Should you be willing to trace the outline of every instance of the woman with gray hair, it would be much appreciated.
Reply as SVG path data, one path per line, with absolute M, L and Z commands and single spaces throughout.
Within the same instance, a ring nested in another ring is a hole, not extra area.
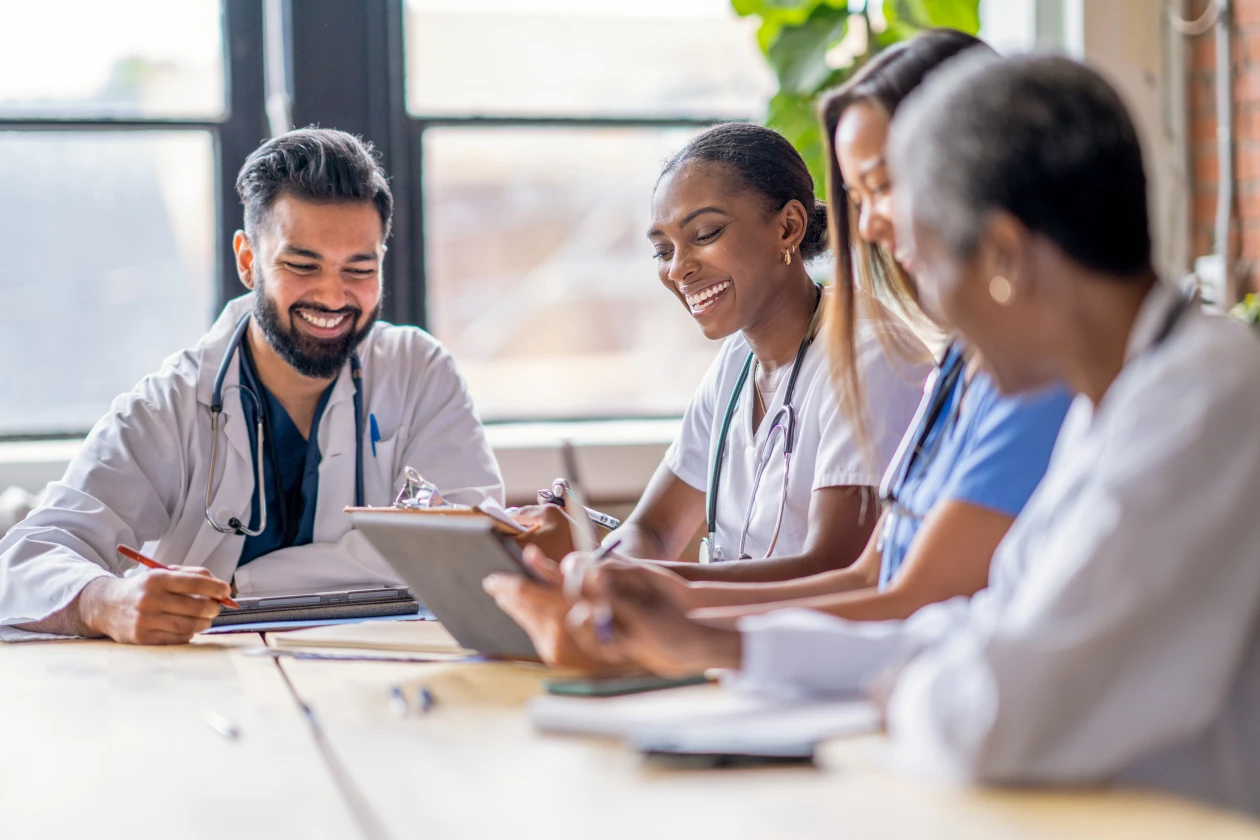
M 1044 480 L 995 554 L 990 586 L 972 599 L 929 606 L 902 624 L 863 625 L 800 609 L 744 619 L 737 633 L 695 625 L 636 577 L 602 568 L 585 577 L 580 641 L 594 646 L 591 616 L 607 603 L 615 615 L 613 645 L 649 667 L 663 645 L 703 651 L 708 661 L 735 669 L 734 684 L 755 691 L 825 696 L 850 693 L 896 664 L 885 708 L 888 730 L 905 765 L 941 776 L 999 783 L 1124 783 L 1157 787 L 1260 812 L 1260 721 L 1253 710 L 1260 695 L 1260 519 L 1252 510 L 1260 490 L 1260 348 L 1244 328 L 1198 311 L 1157 277 L 1152 265 L 1145 176 L 1135 128 L 1117 94 L 1094 71 L 1064 58 L 1032 57 L 1002 61 L 979 57 L 963 59 L 931 79 L 894 119 L 891 147 L 900 243 L 916 270 L 923 306 L 975 345 L 1003 392 L 1018 393 L 1063 380 L 1077 393 Z

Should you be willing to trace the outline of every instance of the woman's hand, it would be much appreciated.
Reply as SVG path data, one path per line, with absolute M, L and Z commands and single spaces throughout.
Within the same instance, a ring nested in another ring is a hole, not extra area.
M 548 558 L 538 546 L 529 545 L 523 551 L 525 564 L 539 580 L 532 580 L 523 576 L 499 573 L 488 576 L 482 586 L 495 600 L 497 605 L 526 631 L 543 661 L 551 665 L 576 668 L 600 673 L 618 670 L 615 662 L 588 653 L 578 646 L 565 625 L 565 617 L 570 608 L 561 588 L 562 578 L 558 564 Z
M 722 607 L 703 607 L 691 609 L 687 612 L 687 616 L 694 621 L 712 627 L 730 630 L 736 630 L 739 620 L 747 616 L 763 614 L 784 608 L 781 602 L 767 602 L 754 604 Z
M 642 561 L 625 558 L 613 553 L 602 560 L 596 561 L 594 552 L 574 552 L 566 557 L 560 567 L 565 579 L 570 581 L 571 590 L 575 598 L 584 578 L 583 569 L 593 570 L 596 566 L 622 570 L 627 578 L 641 576 L 648 582 L 644 584 L 653 587 L 683 611 L 699 606 L 695 589 L 684 577 L 669 569 L 652 561 Z
M 705 626 L 690 620 L 672 598 L 662 576 L 639 564 L 605 564 L 586 570 L 581 583 L 582 599 L 569 612 L 566 623 L 577 643 L 590 655 L 607 661 L 632 662 L 662 676 L 683 676 L 698 673 L 712 667 L 738 668 L 741 660 L 741 638 L 739 633 Z
M 523 548 L 530 545 L 536 546 L 546 557 L 559 561 L 574 550 L 572 535 L 573 524 L 565 511 L 557 505 L 541 504 L 517 508 L 512 511 L 513 518 L 521 525 L 532 530 L 515 538 L 516 542 Z

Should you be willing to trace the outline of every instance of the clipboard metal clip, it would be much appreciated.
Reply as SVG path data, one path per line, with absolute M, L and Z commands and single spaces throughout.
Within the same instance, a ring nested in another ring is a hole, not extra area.
M 405 482 L 398 492 L 393 504 L 394 508 L 407 509 L 425 509 L 441 507 L 447 504 L 441 495 L 436 485 L 422 477 L 420 473 L 412 467 L 408 466 L 404 469 Z

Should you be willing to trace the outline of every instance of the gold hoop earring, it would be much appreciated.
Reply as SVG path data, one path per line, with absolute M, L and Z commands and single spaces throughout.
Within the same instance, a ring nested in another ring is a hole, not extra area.
M 784 254 L 784 261 L 785 265 L 790 265 L 792 260 L 791 256 L 792 254 L 792 248 L 786 248 Z
M 1002 306 L 1009 305 L 1014 295 L 1014 290 L 1010 281 L 1002 275 L 995 275 L 991 280 L 989 286 L 989 292 L 992 299 L 998 304 Z

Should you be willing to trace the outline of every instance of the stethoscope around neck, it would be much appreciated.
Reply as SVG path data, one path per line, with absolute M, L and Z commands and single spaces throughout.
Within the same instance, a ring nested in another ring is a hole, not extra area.
M 254 390 L 245 385 L 243 374 L 239 384 L 227 387 L 226 392 L 236 390 L 249 397 L 255 407 L 256 465 L 257 476 L 254 492 L 258 494 L 259 523 L 256 529 L 250 529 L 236 517 L 230 518 L 226 526 L 217 523 L 211 511 L 218 443 L 223 407 L 224 382 L 234 354 L 239 356 L 241 344 L 249 324 L 250 314 L 246 313 L 238 322 L 216 375 L 210 401 L 211 441 L 211 454 L 205 504 L 205 515 L 208 522 L 220 533 L 256 537 L 265 532 L 267 525 L 267 509 L 265 487 L 265 442 L 266 410 L 264 402 Z M 364 506 L 364 479 L 362 453 L 362 425 L 363 421 L 362 368 L 357 352 L 350 357 L 351 374 L 354 390 L 356 476 L 355 474 L 355 506 Z M 282 517 L 287 513 L 282 510 Z
M 813 317 L 796 354 L 782 405 L 772 417 L 770 428 L 758 451 L 757 462 L 737 549 L 737 557 L 741 560 L 753 559 L 745 550 L 760 485 L 778 438 L 783 440 L 783 477 L 775 525 L 764 556 L 770 558 L 780 534 L 788 496 L 791 463 L 795 445 L 795 410 L 792 404 L 795 389 L 804 358 L 816 335 L 821 311 L 822 287 L 815 284 L 817 295 Z M 706 516 L 706 536 L 701 540 L 699 557 L 700 563 L 721 562 L 727 559 L 724 548 L 717 542 L 717 499 L 729 431 L 755 359 L 754 353 L 750 351 L 731 394 L 721 426 L 707 495 Z

